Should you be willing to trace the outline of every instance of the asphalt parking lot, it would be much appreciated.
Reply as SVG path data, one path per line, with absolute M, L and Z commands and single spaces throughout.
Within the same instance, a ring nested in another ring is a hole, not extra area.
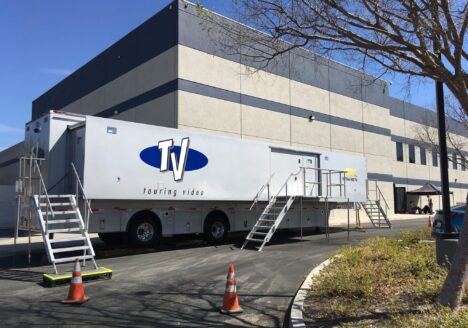
M 264 251 L 240 250 L 245 236 L 235 236 L 223 245 L 211 246 L 198 240 L 174 239 L 169 241 L 158 251 L 120 248 L 112 249 L 102 244 L 97 246 L 98 265 L 114 269 L 112 280 L 89 281 L 85 283 L 86 294 L 92 298 L 89 302 L 80 306 L 63 305 L 58 302 L 67 297 L 68 285 L 51 288 L 41 286 L 42 272 L 50 271 L 50 266 L 21 267 L 22 260 L 5 257 L 0 262 L 0 315 L 3 326 L 77 326 L 140 327 L 284 327 L 287 310 L 296 291 L 311 268 L 328 258 L 338 247 L 377 235 L 392 235 L 401 230 L 425 226 L 426 219 L 414 219 L 406 221 L 394 221 L 394 229 L 369 229 L 364 232 L 350 232 L 350 242 L 347 238 L 347 232 L 332 233 L 328 241 L 323 234 L 307 233 L 302 240 L 297 233 L 282 233 L 274 238 L 274 243 L 265 247 Z M 223 315 L 218 311 L 222 303 L 229 262 L 234 263 L 240 304 L 245 312 L 235 315 Z M 12 269 L 13 259 L 20 265 Z

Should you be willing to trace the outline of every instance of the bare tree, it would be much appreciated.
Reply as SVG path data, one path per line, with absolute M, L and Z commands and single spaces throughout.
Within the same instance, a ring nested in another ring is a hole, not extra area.
M 463 170 L 468 170 L 468 159 L 466 149 L 468 149 L 468 116 L 457 102 L 451 97 L 445 97 L 446 129 L 447 132 L 446 139 L 453 155 L 448 157 L 448 160 Z M 420 121 L 421 124 L 414 127 L 414 134 L 419 146 L 425 149 L 431 150 L 433 153 L 440 154 L 436 117 L 431 115 L 422 118 Z
M 225 32 L 226 37 L 223 43 L 235 51 L 240 51 L 243 57 L 268 65 L 271 61 L 296 48 L 307 48 L 321 54 L 345 56 L 359 64 L 365 72 L 378 67 L 384 71 L 396 72 L 415 77 L 424 77 L 443 82 L 458 101 L 464 113 L 468 115 L 468 75 L 463 65 L 468 61 L 468 54 L 464 46 L 468 21 L 468 2 L 463 0 L 279 0 L 232 0 L 237 10 L 236 19 L 255 29 L 250 29 L 245 26 L 233 24 L 218 24 L 219 28 Z M 466 218 L 463 231 L 460 237 L 459 248 L 440 298 L 441 303 L 456 309 L 459 305 L 465 288 L 468 269 L 468 222 Z M 211 21 L 216 24 L 217 18 L 212 16 Z
M 468 208 L 465 208 L 465 212 L 464 223 L 460 235 L 461 237 L 457 245 L 456 255 L 453 260 L 451 267 L 443 288 L 439 296 L 439 300 L 441 304 L 457 308 L 461 302 L 468 278 L 467 262 L 468 256 L 468 225 Z M 450 97 L 446 97 L 445 101 L 446 107 L 447 124 L 446 129 L 447 133 L 446 138 L 453 151 L 452 156 L 448 157 L 450 161 L 465 170 L 468 170 L 468 160 L 465 151 L 468 141 L 466 134 L 468 131 L 468 116 L 458 103 L 457 103 Z M 436 125 L 433 119 L 425 117 L 421 125 L 415 128 L 416 138 L 422 147 L 428 148 L 437 153 L 440 153 Z
M 347 56 L 357 62 L 366 70 L 378 67 L 395 72 L 442 81 L 451 91 L 466 113 L 468 113 L 468 75 L 463 65 L 468 59 L 468 53 L 464 48 L 465 36 L 468 23 L 468 2 L 464 0 L 354 0 L 233 0 L 236 19 L 255 29 L 251 30 L 242 25 L 230 24 L 226 26 L 220 26 L 231 41 L 232 50 L 237 52 L 239 44 L 252 51 L 243 52 L 243 56 L 257 61 L 266 63 L 295 48 L 307 48 L 322 54 L 339 53 L 340 57 Z M 211 19 L 216 22 L 214 15 Z

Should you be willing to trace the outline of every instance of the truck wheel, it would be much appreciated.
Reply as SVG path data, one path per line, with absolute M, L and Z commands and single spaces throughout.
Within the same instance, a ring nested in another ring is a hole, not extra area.
M 216 216 L 212 216 L 208 218 L 205 224 L 204 232 L 205 238 L 208 242 L 215 244 L 221 243 L 226 239 L 228 230 L 228 225 L 225 218 L 221 216 L 217 215 Z
M 125 234 L 120 232 L 115 232 L 117 233 L 98 233 L 99 238 L 105 243 L 111 245 L 116 244 L 120 244 L 124 243 L 125 239 Z
M 129 241 L 134 245 L 145 247 L 152 247 L 157 248 L 161 241 L 161 229 L 159 223 L 156 219 L 149 215 L 143 215 L 134 219 L 131 224 L 129 231 Z

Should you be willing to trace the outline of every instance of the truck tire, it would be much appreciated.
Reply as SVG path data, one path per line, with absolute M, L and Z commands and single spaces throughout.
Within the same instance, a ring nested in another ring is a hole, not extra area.
M 106 244 L 112 245 L 123 244 L 125 241 L 125 233 L 119 232 L 115 232 L 113 233 L 98 233 L 99 238 Z
M 161 227 L 158 218 L 152 213 L 142 213 L 132 220 L 130 227 L 128 231 L 128 238 L 131 244 L 136 246 L 145 247 L 149 247 L 158 248 L 160 244 L 162 236 L 161 235 Z
M 228 224 L 227 220 L 224 216 L 217 213 L 212 213 L 214 214 L 208 216 L 205 223 L 204 228 L 204 236 L 207 241 L 212 244 L 218 244 L 224 242 L 226 239 L 228 231 Z

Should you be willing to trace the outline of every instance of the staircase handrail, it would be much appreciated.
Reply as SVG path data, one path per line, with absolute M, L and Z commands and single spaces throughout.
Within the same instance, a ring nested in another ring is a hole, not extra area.
M 390 207 L 389 208 L 388 204 L 386 200 L 383 195 L 383 194 L 377 184 L 376 187 L 379 194 L 378 201 L 379 199 L 379 203 L 381 198 L 383 200 L 385 204 L 386 210 L 388 209 L 389 211 Z
M 342 170 L 338 170 L 321 168 L 305 167 L 304 166 L 300 168 L 304 170 L 304 172 L 307 170 L 312 170 L 317 171 L 319 175 L 323 175 L 327 176 L 325 180 L 326 186 L 326 195 L 319 195 L 322 197 L 332 197 L 332 186 L 340 186 L 340 197 L 346 197 L 346 180 L 341 178 L 345 175 L 346 171 Z M 337 184 L 333 185 L 331 181 L 332 174 L 338 174 L 340 182 Z M 322 189 L 324 181 L 310 182 L 304 181 L 304 184 L 308 184 L 321 185 Z M 344 187 L 342 192 L 341 187 Z M 305 195 L 305 190 L 304 193 Z
M 53 218 L 55 215 L 50 200 L 45 183 L 43 177 L 41 173 L 40 167 L 37 160 L 35 159 L 33 160 L 34 164 L 34 165 L 38 173 L 41 186 L 42 186 L 44 193 L 44 194 L 46 197 L 47 206 L 49 209 L 52 216 Z M 46 214 L 46 233 L 48 229 L 48 227 L 47 229 L 48 219 L 48 214 Z M 39 198 L 39 204 L 38 204 L 40 207 L 40 200 Z M 41 208 L 37 209 L 40 210 L 40 209 Z
M 276 195 L 274 196 L 275 200 L 286 186 L 287 187 L 287 185 L 290 179 L 294 176 L 296 176 L 300 174 L 304 169 L 303 167 L 300 167 L 299 171 L 296 173 L 291 173 L 283 184 L 280 188 Z M 287 189 L 286 190 L 286 197 L 287 195 Z
M 254 206 L 258 203 L 258 200 L 260 196 L 263 191 L 269 184 L 271 180 L 275 173 L 272 173 L 266 183 L 262 185 L 260 189 L 255 196 L 251 205 L 249 209 L 250 212 Z
M 85 220 L 85 227 L 87 231 L 89 224 L 89 215 L 94 213 L 93 212 L 91 208 L 91 205 L 85 193 L 84 189 L 77 171 L 73 163 L 74 162 L 71 162 L 71 166 L 73 170 L 75 177 L 77 185 L 80 189 L 82 193 L 82 196 L 85 202 L 85 211 L 86 215 Z M 76 196 L 78 202 L 78 187 L 77 189 Z

